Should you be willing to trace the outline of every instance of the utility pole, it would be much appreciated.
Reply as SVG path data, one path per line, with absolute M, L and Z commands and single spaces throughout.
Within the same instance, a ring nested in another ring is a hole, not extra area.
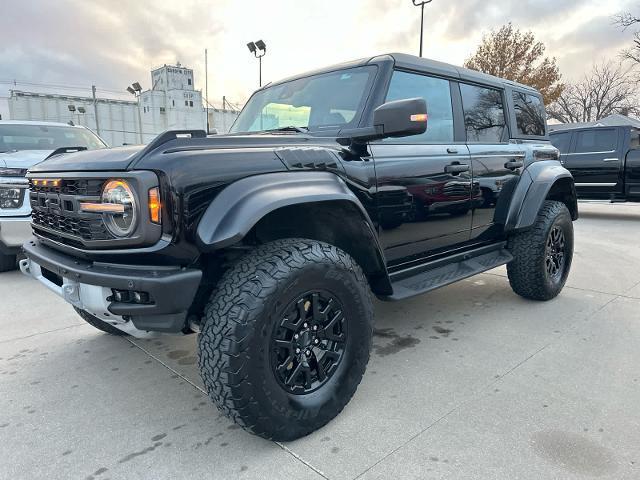
M 92 94 L 94 111 L 96 130 L 97 135 L 101 137 L 101 132 L 99 122 L 98 109 L 97 105 L 96 90 L 96 86 L 92 84 Z
M 420 35 L 420 39 L 419 56 L 422 57 L 423 55 L 423 40 L 424 18 L 424 8 L 425 4 L 431 3 L 432 0 L 425 0 L 421 1 L 417 0 L 412 0 L 414 6 L 421 6 L 421 14 Z
M 205 51 L 205 90 L 206 112 L 206 128 L 207 133 L 208 135 L 210 131 L 209 114 L 208 89 L 208 53 L 206 48 Z

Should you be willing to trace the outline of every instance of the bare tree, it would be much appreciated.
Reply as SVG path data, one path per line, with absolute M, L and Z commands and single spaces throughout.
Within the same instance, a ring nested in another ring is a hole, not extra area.
M 640 18 L 634 15 L 629 12 L 625 12 L 614 16 L 614 24 L 618 25 L 623 31 L 633 27 L 636 25 L 640 24 Z M 634 34 L 633 46 L 622 51 L 621 54 L 624 58 L 632 61 L 636 63 L 640 63 L 640 31 L 636 31 Z
M 556 59 L 545 56 L 546 46 L 541 42 L 536 40 L 532 31 L 522 32 L 510 23 L 495 30 L 484 36 L 475 53 L 465 61 L 464 66 L 468 68 L 529 85 L 539 90 L 542 94 L 546 103 L 551 103 L 559 97 L 563 90 L 562 78 L 556 63 Z
M 620 64 L 615 64 L 611 62 L 604 62 L 594 66 L 591 72 L 585 75 L 582 81 L 567 86 L 556 102 L 547 107 L 549 117 L 564 123 L 593 122 L 615 113 L 638 115 L 640 110 L 636 105 L 636 82 L 631 73 L 632 67 L 627 68 Z

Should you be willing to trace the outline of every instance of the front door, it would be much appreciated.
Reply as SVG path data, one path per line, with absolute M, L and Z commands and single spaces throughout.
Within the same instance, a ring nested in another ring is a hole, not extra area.
M 377 180 L 376 201 L 381 232 L 380 236 L 388 261 L 393 264 L 430 254 L 441 248 L 467 242 L 471 225 L 471 164 L 468 150 L 465 144 L 454 142 L 454 118 L 451 97 L 451 84 L 449 80 L 411 72 L 395 71 L 392 77 L 386 101 L 420 97 L 426 99 L 429 118 L 427 131 L 421 135 L 375 142 L 370 145 L 372 155 L 374 159 Z
M 573 175 L 577 190 L 584 194 L 609 194 L 623 189 L 618 184 L 620 180 L 620 172 L 623 167 L 624 158 L 622 158 L 620 145 L 623 140 L 623 133 L 622 129 L 599 127 L 591 129 L 576 130 L 573 135 L 573 141 L 570 153 L 563 157 L 564 165 Z

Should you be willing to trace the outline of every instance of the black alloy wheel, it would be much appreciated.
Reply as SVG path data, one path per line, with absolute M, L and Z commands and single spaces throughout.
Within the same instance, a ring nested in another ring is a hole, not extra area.
M 344 356 L 346 346 L 347 326 L 339 299 L 327 291 L 313 291 L 300 296 L 288 306 L 282 319 L 275 327 L 272 337 L 272 364 L 273 372 L 283 388 L 288 392 L 298 394 L 308 394 L 323 386 L 334 374 Z
M 550 230 L 546 244 L 546 255 L 545 262 L 547 274 L 552 281 L 556 282 L 560 280 L 564 271 L 565 255 L 565 236 L 562 228 L 556 225 Z

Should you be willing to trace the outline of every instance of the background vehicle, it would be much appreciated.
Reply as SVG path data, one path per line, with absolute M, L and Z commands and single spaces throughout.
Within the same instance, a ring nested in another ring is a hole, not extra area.
M 35 238 L 26 243 L 21 269 L 70 302 L 87 322 L 108 333 L 142 335 L 148 332 L 199 332 L 199 367 L 209 395 L 219 408 L 244 428 L 263 437 L 288 440 L 308 434 L 333 419 L 352 397 L 364 373 L 371 348 L 373 321 L 372 293 L 385 300 L 399 300 L 432 290 L 505 263 L 513 291 L 528 299 L 549 300 L 559 294 L 569 274 L 573 250 L 573 221 L 578 215 L 573 181 L 548 139 L 541 96 L 532 88 L 444 64 L 397 53 L 351 62 L 271 84 L 252 95 L 229 135 L 207 137 L 203 131 L 167 132 L 148 145 L 62 155 L 34 167 L 29 174 Z M 483 202 L 480 184 L 501 181 L 494 202 Z
M 25 177 L 28 168 L 54 154 L 64 151 L 64 147 L 71 147 L 69 150 L 106 148 L 106 144 L 92 132 L 84 127 L 51 122 L 13 121 L 0 121 L 0 272 L 15 268 L 16 256 L 22 245 L 31 236 L 30 219 L 30 209 L 28 190 L 28 182 Z
M 560 128 L 550 133 L 551 142 L 561 151 L 561 162 L 574 176 L 578 197 L 586 199 L 604 199 L 612 201 L 640 201 L 640 129 L 629 126 L 594 126 L 583 128 L 571 128 L 568 124 L 566 129 Z

